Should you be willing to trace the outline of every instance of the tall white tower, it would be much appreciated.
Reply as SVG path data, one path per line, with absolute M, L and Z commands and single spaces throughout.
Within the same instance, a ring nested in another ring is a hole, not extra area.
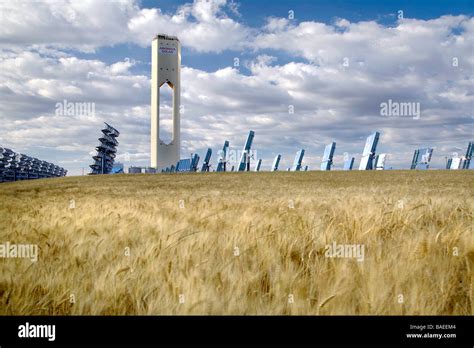
M 151 166 L 160 170 L 178 162 L 180 158 L 180 78 L 181 48 L 180 43 L 177 37 L 159 34 L 152 40 L 152 74 L 151 99 Z M 173 120 L 173 129 L 171 142 L 167 144 L 159 138 L 160 120 L 160 87 L 165 83 L 169 85 L 173 92 L 173 110 L 172 114 Z

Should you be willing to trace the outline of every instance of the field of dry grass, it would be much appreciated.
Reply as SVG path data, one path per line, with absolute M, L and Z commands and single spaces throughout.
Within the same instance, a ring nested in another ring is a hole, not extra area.
M 129 175 L 74 177 L 0 184 L 0 243 L 35 244 L 40 248 L 37 262 L 18 258 L 0 258 L 0 315 L 112 314 L 272 314 L 331 315 L 335 314 L 414 315 L 474 315 L 474 294 L 473 171 L 405 171 L 361 172 L 336 172 L 222 173 L 167 175 Z M 328 257 L 327 245 L 357 245 L 364 250 L 363 260 L 347 257 Z

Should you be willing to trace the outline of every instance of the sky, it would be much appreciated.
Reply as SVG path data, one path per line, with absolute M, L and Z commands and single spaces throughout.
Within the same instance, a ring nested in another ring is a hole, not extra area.
M 211 162 L 215 169 L 217 152 L 228 139 L 231 149 L 240 152 L 250 129 L 255 131 L 254 145 L 255 157 L 262 159 L 262 170 L 269 170 L 276 154 L 282 153 L 281 168 L 289 168 L 298 149 L 305 148 L 304 165 L 318 170 L 326 143 L 337 142 L 333 169 L 342 169 L 344 155 L 354 156 L 358 166 L 367 136 L 378 130 L 381 134 L 377 153 L 387 153 L 386 167 L 397 169 L 408 168 L 415 148 L 434 147 L 431 168 L 445 168 L 446 157 L 465 154 L 468 142 L 473 140 L 474 72 L 474 1 L 280 1 L 276 0 L 244 1 L 207 0 L 199 1 L 60 1 L 1 1 L 0 8 L 0 145 L 63 166 L 72 176 L 88 172 L 104 121 L 120 130 L 117 160 L 126 165 L 148 166 L 150 162 L 150 130 L 151 40 L 158 33 L 177 35 L 182 45 L 181 98 L 181 158 L 197 152 L 203 158 L 208 146 L 215 150 Z M 164 141 L 171 137 L 170 94 L 165 92 L 161 107 Z M 86 103 L 93 109 L 64 112 L 58 106 L 64 103 Z M 397 115 L 393 107 L 411 106 Z M 391 113 L 381 111 L 389 104 Z

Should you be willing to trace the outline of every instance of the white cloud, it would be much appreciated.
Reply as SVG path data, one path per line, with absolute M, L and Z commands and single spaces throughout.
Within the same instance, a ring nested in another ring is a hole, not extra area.
M 164 14 L 159 9 L 144 9 L 128 22 L 128 27 L 135 41 L 143 46 L 147 46 L 154 35 L 158 32 L 164 32 L 169 34 L 178 36 L 183 45 L 200 52 L 221 52 L 228 49 L 238 50 L 249 44 L 246 41 L 251 33 L 250 29 L 227 16 L 223 9 L 227 4 L 225 0 L 219 0 L 211 1 L 199 0 L 191 4 L 187 4 L 180 7 L 175 14 L 170 15 Z
M 221 52 L 227 49 L 241 49 L 250 33 L 250 29 L 229 17 L 224 8 L 235 14 L 236 8 L 234 3 L 223 0 L 197 0 L 193 3 L 181 6 L 175 13 L 164 13 L 159 9 L 140 9 L 138 0 L 104 1 L 91 1 L 45 0 L 47 1 L 35 2 L 33 7 L 30 1 L 0 2 L 0 11 L 2 18 L 0 29 L 0 44 L 5 47 L 23 45 L 34 45 L 46 48 L 73 49 L 86 52 L 92 52 L 101 46 L 111 46 L 122 43 L 134 43 L 145 47 L 150 45 L 152 38 L 158 33 L 166 33 L 178 36 L 184 45 L 200 52 Z
M 32 3 L 31 1 L 0 1 L 0 13 L 2 13 L 2 24 L 0 28 L 0 43 L 15 45 L 30 45 L 34 44 L 60 48 L 74 48 L 85 51 L 91 51 L 100 46 L 112 45 L 129 40 L 126 24 L 131 17 L 140 11 L 135 1 L 95 1 L 91 0 L 77 1 L 68 1 L 46 0 Z
M 442 167 L 443 153 L 449 155 L 456 146 L 465 146 L 472 136 L 472 112 L 474 103 L 473 70 L 474 19 L 466 16 L 446 16 L 431 20 L 403 19 L 390 28 L 371 21 L 353 23 L 341 18 L 333 24 L 306 22 L 295 24 L 287 19 L 270 18 L 263 28 L 249 28 L 226 14 L 234 6 L 222 1 L 187 4 L 168 14 L 156 9 L 140 9 L 136 2 L 41 2 L 32 9 L 22 3 L 2 3 L 7 17 L 0 29 L 1 54 L 0 59 L 0 119 L 2 123 L 0 142 L 20 151 L 36 151 L 30 144 L 41 144 L 74 170 L 90 164 L 89 152 L 95 147 L 102 120 L 109 122 L 121 130 L 119 154 L 129 153 L 135 164 L 148 165 L 150 83 L 149 76 L 133 73 L 136 60 L 118 56 L 113 63 L 77 57 L 63 49 L 93 50 L 98 47 L 127 42 L 149 45 L 151 37 L 160 31 L 178 35 L 183 45 L 201 52 L 220 52 L 230 49 L 254 48 L 255 55 L 246 65 L 248 71 L 227 67 L 208 72 L 190 66 L 182 68 L 182 100 L 185 110 L 182 120 L 182 155 L 211 147 L 217 151 L 226 139 L 239 151 L 250 128 L 256 131 L 255 146 L 264 158 L 264 167 L 269 167 L 276 152 L 284 153 L 282 167 L 290 166 L 297 148 L 305 147 L 310 166 L 316 169 L 325 144 L 333 140 L 337 142 L 336 157 L 340 165 L 342 152 L 361 153 L 366 135 L 376 129 L 382 132 L 380 151 L 390 153 L 388 165 L 406 165 L 417 146 L 436 146 L 434 161 Z M 379 104 L 390 99 L 403 102 L 420 102 L 422 111 L 421 119 L 380 117 Z M 72 102 L 95 102 L 95 116 L 66 117 L 54 115 L 55 104 L 65 99 Z M 289 55 L 299 59 L 282 64 L 280 57 Z M 457 58 L 458 66 L 453 66 L 453 58 Z M 295 113 L 288 112 L 291 105 Z

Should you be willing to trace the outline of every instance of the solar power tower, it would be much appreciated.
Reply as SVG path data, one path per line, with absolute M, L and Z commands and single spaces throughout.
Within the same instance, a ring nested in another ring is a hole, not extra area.
M 427 170 L 429 167 L 429 163 L 431 159 L 433 151 L 433 148 L 423 148 L 415 150 L 414 155 L 412 160 L 411 169 L 416 169 Z
M 471 163 L 472 153 L 473 155 L 474 142 L 470 141 L 472 142 L 469 142 L 465 157 L 465 158 L 462 169 L 474 169 L 474 167 Z
M 251 130 L 248 136 L 242 152 L 242 155 L 238 169 L 238 171 L 249 171 L 250 169 L 250 156 L 251 158 L 250 152 L 251 146 L 254 138 L 255 132 Z
M 372 170 L 373 168 L 374 161 L 376 149 L 380 136 L 380 132 L 375 132 L 369 136 L 366 141 L 365 147 L 363 152 L 359 168 L 359 170 Z
M 201 170 L 201 172 L 209 172 L 210 170 L 210 161 L 212 153 L 212 149 L 210 148 L 208 148 L 205 156 Z
M 152 67 L 151 92 L 151 166 L 159 170 L 177 163 L 180 158 L 180 76 L 181 54 L 181 46 L 178 37 L 159 34 L 154 37 L 151 44 L 152 58 L 151 63 Z M 169 143 L 165 143 L 160 137 L 160 90 L 163 85 L 168 85 L 173 91 L 172 111 L 173 121 L 172 139 Z
M 100 131 L 104 134 L 98 140 L 100 141 L 100 145 L 96 147 L 97 154 L 93 156 L 94 164 L 90 165 L 91 169 L 91 174 L 107 174 L 111 173 L 114 164 L 114 160 L 116 156 L 116 146 L 118 145 L 118 141 L 116 139 L 120 134 L 118 130 L 106 123 L 105 122 L 106 127 Z
M 262 161 L 262 159 L 258 159 L 258 160 L 255 167 L 255 171 L 258 172 L 259 172 L 261 167 Z
M 321 169 L 322 171 L 326 171 L 331 170 L 331 168 L 333 164 L 333 157 L 335 150 L 336 146 L 336 142 L 332 142 L 325 147 L 325 149 L 321 165 Z
M 218 163 L 216 171 L 219 172 L 224 172 L 226 171 L 227 159 L 227 154 L 229 146 L 229 141 L 226 140 L 224 144 L 223 148 L 220 152 Z
M 302 162 L 304 155 L 305 151 L 304 149 L 300 149 L 296 154 L 293 165 L 291 168 L 291 171 L 300 171 L 302 166 Z
M 278 154 L 275 158 L 272 165 L 272 171 L 277 171 L 278 169 L 281 158 L 281 154 Z

